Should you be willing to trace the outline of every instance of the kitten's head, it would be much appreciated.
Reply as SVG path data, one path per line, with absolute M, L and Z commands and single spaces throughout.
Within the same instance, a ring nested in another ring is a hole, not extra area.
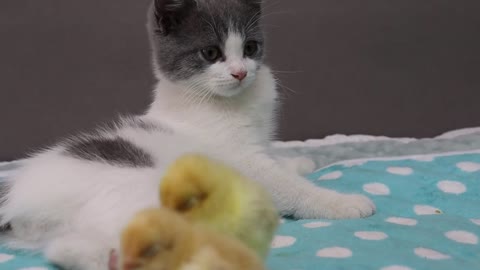
M 149 27 L 154 54 L 154 65 L 159 75 L 173 82 L 178 83 L 192 91 L 203 94 L 208 93 L 219 96 L 228 97 L 236 95 L 253 83 L 263 60 L 264 44 L 263 33 L 259 26 L 259 22 L 261 15 L 261 0 L 154 0 L 149 16 Z

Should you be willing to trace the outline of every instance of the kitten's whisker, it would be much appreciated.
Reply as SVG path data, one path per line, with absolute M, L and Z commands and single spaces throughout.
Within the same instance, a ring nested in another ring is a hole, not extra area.
M 273 11 L 269 13 L 263 13 L 261 17 L 262 19 L 265 18 L 269 16 L 276 15 L 282 15 L 289 14 L 287 15 L 292 15 L 296 14 L 294 12 L 285 10 L 286 11 Z
M 270 24 L 266 24 L 262 23 L 262 27 L 273 28 L 281 28 L 281 26 Z
M 258 21 L 261 16 L 261 12 L 263 11 L 259 10 L 261 11 L 256 12 L 249 20 L 247 23 L 247 24 L 245 28 L 245 32 L 246 32 L 250 31 L 252 26 Z
M 272 70 L 272 69 L 270 70 L 274 73 L 282 73 L 293 74 L 302 73 L 305 71 L 290 71 L 276 70 Z
M 269 3 L 265 4 L 264 3 L 262 8 L 263 12 L 265 10 L 278 5 L 279 3 L 280 5 L 280 1 L 276 1 L 270 0 Z
M 252 28 L 257 22 L 262 21 L 267 17 L 273 15 L 279 15 L 290 14 L 290 15 L 294 14 L 293 12 L 289 11 L 273 11 L 269 13 L 262 13 L 261 11 L 259 12 L 258 12 L 254 15 L 252 17 L 247 24 L 245 32 L 252 30 Z M 254 18 L 253 22 L 252 19 L 252 18 Z
M 246 27 L 244 28 L 246 29 L 245 32 L 248 32 L 249 30 L 253 30 L 251 28 L 255 23 L 259 21 L 266 16 L 262 15 L 264 11 L 277 5 L 281 2 L 277 1 L 273 1 L 268 4 L 264 4 L 262 8 L 252 16 L 248 22 Z M 272 13 L 267 13 L 270 14 Z M 254 20 L 256 21 L 253 21 Z
M 272 12 L 264 14 L 262 14 L 262 16 L 257 19 L 257 23 L 259 21 L 264 21 L 264 19 L 270 16 L 275 15 L 286 15 L 284 14 L 290 15 L 294 15 L 294 13 L 290 11 L 275 11 L 277 12 Z
M 206 19 L 207 18 L 202 17 L 203 20 L 208 24 L 211 29 L 211 30 L 216 36 L 216 29 L 213 24 Z
M 184 92 L 185 104 L 190 105 L 193 103 L 194 103 L 195 99 L 201 94 L 197 89 L 197 87 L 201 86 L 203 83 L 209 81 L 206 79 L 196 79 L 188 85 Z
M 202 94 L 203 96 L 203 90 L 197 88 L 189 90 L 193 93 L 190 97 L 186 102 L 187 105 L 190 106 L 194 106 L 201 97 Z
M 202 97 L 202 98 L 199 103 L 199 105 L 200 105 L 204 104 L 204 100 L 206 103 L 207 99 L 207 98 L 211 93 L 212 92 L 207 89 L 204 90 L 205 94 Z
M 194 94 L 194 91 L 189 91 L 197 86 L 203 81 L 199 79 L 194 79 L 193 81 L 189 83 L 185 89 L 186 90 L 182 93 L 184 98 L 188 98 L 192 93 L 193 92 Z
M 198 98 L 199 94 L 197 89 L 190 89 L 191 94 L 187 100 L 185 102 L 186 105 L 190 107 L 190 106 L 194 105 L 196 101 Z
M 214 93 L 210 91 L 209 92 L 208 90 L 209 94 L 207 98 L 206 103 L 209 103 L 211 100 L 213 96 L 214 98 Z
M 208 91 L 208 89 L 206 88 L 202 88 L 202 94 L 200 98 L 198 99 L 198 103 L 196 103 L 196 107 L 197 105 L 198 107 L 202 105 L 205 99 L 210 93 L 212 91 Z
M 191 88 L 186 90 L 186 91 L 188 94 L 186 95 L 187 97 L 184 101 L 185 104 L 189 106 L 196 97 L 198 95 L 194 89 Z
M 191 93 L 189 98 L 186 103 L 189 105 L 196 104 L 197 102 L 201 97 L 204 93 L 204 89 L 206 89 L 205 85 L 204 87 L 203 84 L 204 82 L 208 80 L 204 79 L 202 80 L 197 80 L 196 83 L 191 84 L 187 91 Z
M 288 90 L 292 93 L 296 94 L 297 92 L 290 88 L 285 85 L 281 84 L 278 80 L 276 82 L 278 86 L 279 84 L 280 88 Z
M 209 5 L 208 8 L 207 6 L 209 13 L 208 11 L 211 21 L 211 23 L 210 23 L 207 21 L 212 28 L 213 33 L 217 36 L 218 39 L 219 37 L 217 30 L 218 29 L 215 19 L 212 14 L 210 7 Z

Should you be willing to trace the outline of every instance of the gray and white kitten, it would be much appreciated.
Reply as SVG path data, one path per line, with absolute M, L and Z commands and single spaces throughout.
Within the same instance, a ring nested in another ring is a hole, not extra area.
M 1 225 L 10 225 L 11 231 L 4 235 L 11 246 L 41 250 L 49 260 L 66 269 L 81 270 L 106 270 L 109 251 L 118 246 L 119 232 L 131 216 L 141 209 L 158 205 L 158 191 L 159 181 L 166 166 L 183 153 L 198 152 L 224 161 L 265 186 L 269 191 L 282 214 L 300 218 L 360 218 L 373 214 L 376 208 L 369 199 L 361 195 L 342 194 L 315 186 L 299 176 L 281 167 L 265 153 L 275 129 L 275 112 L 277 101 L 275 82 L 268 68 L 263 64 L 264 40 L 259 21 L 261 17 L 261 3 L 257 0 L 155 0 L 149 11 L 149 29 L 153 51 L 154 69 L 158 82 L 153 103 L 144 115 L 124 119 L 112 127 L 102 129 L 67 140 L 29 158 L 18 173 L 11 179 L 9 191 L 0 207 Z

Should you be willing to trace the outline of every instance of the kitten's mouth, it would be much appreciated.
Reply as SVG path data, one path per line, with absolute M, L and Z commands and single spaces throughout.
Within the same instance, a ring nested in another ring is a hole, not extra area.
M 215 90 L 213 91 L 215 95 L 223 97 L 233 97 L 238 95 L 242 92 L 243 92 L 245 88 L 244 84 L 241 84 L 241 83 L 230 89 L 219 90 Z
M 251 78 L 250 79 L 246 79 L 241 81 L 231 81 L 227 83 L 221 83 L 213 86 L 209 88 L 209 92 L 218 97 L 225 98 L 234 98 L 234 97 L 239 95 L 245 91 L 252 85 L 253 81 Z

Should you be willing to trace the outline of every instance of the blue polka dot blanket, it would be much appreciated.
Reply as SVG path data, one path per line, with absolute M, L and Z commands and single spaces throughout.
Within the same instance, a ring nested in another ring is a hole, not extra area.
M 398 270 L 425 270 L 480 269 L 480 132 L 458 133 L 450 133 L 442 137 L 425 140 L 376 138 L 370 137 L 330 137 L 324 140 L 302 142 L 276 143 L 274 152 L 288 169 L 292 169 L 304 174 L 315 184 L 343 192 L 363 193 L 373 199 L 377 206 L 377 213 L 372 217 L 356 220 L 292 220 L 284 219 L 272 244 L 272 250 L 267 262 L 268 270 L 335 270 L 339 269 Z M 0 248 L 0 270 L 37 270 L 58 269 L 48 263 L 41 255 Z M 0 165 L 0 177 L 7 177 L 16 163 Z M 396 157 L 390 157 L 394 154 L 401 154 Z

